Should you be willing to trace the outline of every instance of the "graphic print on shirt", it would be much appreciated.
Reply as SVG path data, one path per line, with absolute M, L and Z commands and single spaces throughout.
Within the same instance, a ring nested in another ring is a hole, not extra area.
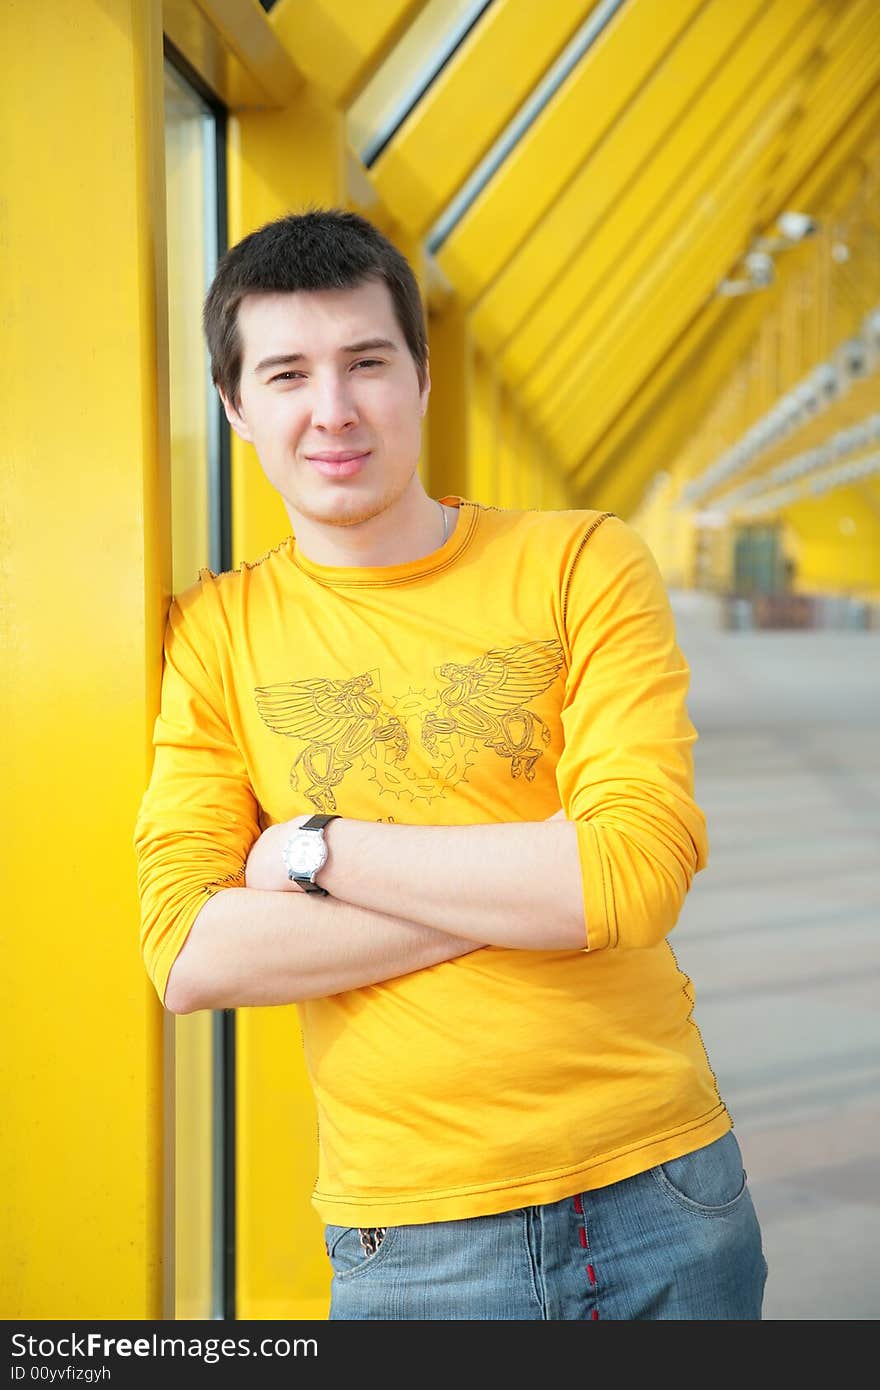
M 511 778 L 535 779 L 535 765 L 552 739 L 547 723 L 526 705 L 551 686 L 564 664 L 563 648 L 557 640 L 527 642 L 504 650 L 492 649 L 468 664 L 448 662 L 435 669 L 439 685 L 433 692 L 410 690 L 400 696 L 379 698 L 382 687 L 378 669 L 346 679 L 315 678 L 255 688 L 257 711 L 271 731 L 303 743 L 290 770 L 290 784 L 323 813 L 337 810 L 334 792 L 360 757 L 363 771 L 386 792 L 409 799 L 433 799 L 460 783 L 479 754 L 487 750 L 508 761 Z

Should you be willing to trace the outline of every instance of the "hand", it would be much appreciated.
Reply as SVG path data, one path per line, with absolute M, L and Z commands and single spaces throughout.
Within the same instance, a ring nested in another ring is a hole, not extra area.
M 567 819 L 564 809 L 560 809 L 560 810 L 549 817 L 545 818 L 547 820 L 563 820 Z
M 245 887 L 267 891 L 304 891 L 300 885 L 289 879 L 283 857 L 283 849 L 292 831 L 309 819 L 309 815 L 300 815 L 289 821 L 277 823 L 265 829 L 252 846 L 247 859 L 245 873 Z

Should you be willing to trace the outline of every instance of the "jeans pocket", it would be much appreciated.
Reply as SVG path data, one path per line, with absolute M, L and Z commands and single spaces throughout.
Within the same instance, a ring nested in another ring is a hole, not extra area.
M 325 1247 L 336 1279 L 353 1277 L 373 1267 L 387 1255 L 393 1243 L 395 1228 L 357 1228 L 328 1225 L 324 1229 Z
M 730 1131 L 719 1139 L 690 1153 L 656 1166 L 651 1172 L 663 1191 L 681 1205 L 691 1210 L 710 1215 L 724 1214 L 737 1205 L 746 1193 L 746 1174 L 743 1168 L 741 1151 L 734 1134 Z

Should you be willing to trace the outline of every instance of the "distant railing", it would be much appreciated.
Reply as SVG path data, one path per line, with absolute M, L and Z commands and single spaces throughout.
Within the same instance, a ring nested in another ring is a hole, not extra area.
M 792 593 L 766 594 L 748 596 L 731 593 L 722 596 L 721 614 L 722 626 L 727 630 L 761 630 L 780 629 L 880 631 L 880 604 L 849 597 Z

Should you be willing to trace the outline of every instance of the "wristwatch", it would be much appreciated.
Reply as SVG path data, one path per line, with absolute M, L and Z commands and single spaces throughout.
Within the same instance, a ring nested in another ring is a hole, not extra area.
M 286 843 L 282 852 L 289 879 L 298 884 L 307 892 L 328 896 L 327 890 L 315 883 L 316 875 L 327 861 L 328 849 L 324 837 L 324 828 L 327 823 L 338 816 L 331 814 L 317 814 L 293 831 Z

